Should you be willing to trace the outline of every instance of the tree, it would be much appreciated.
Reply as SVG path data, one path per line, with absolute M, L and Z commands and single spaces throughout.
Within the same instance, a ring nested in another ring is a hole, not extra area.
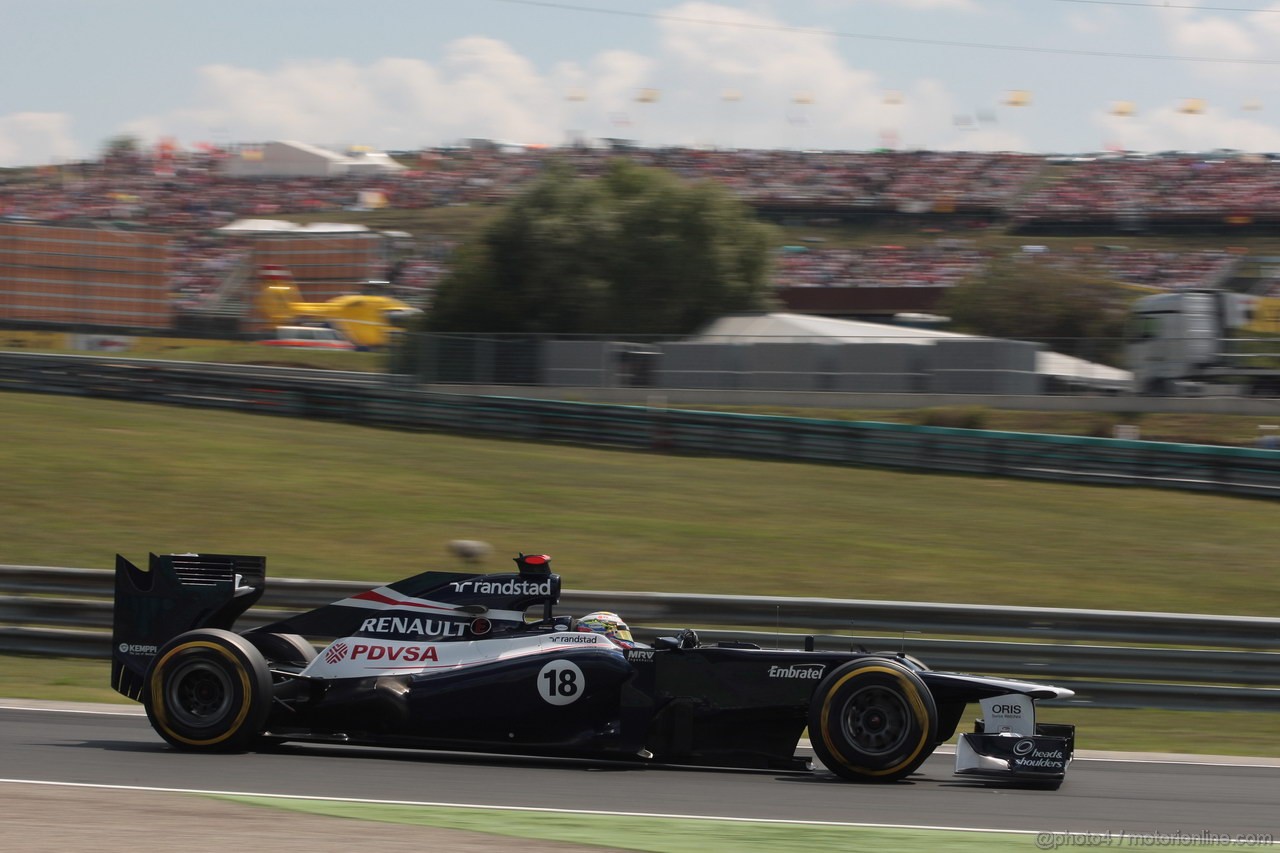
M 1114 364 L 1121 356 L 1125 307 L 1133 296 L 1109 282 L 1085 275 L 1055 268 L 1034 256 L 1019 255 L 993 261 L 982 274 L 953 289 L 941 303 L 940 309 L 951 318 L 956 331 L 995 337 L 1040 341 L 1060 352 Z
M 725 313 L 767 308 L 769 250 L 773 229 L 755 220 L 747 207 L 715 184 L 682 181 L 670 173 L 618 160 L 598 179 L 579 179 L 565 165 L 553 165 L 531 188 L 510 203 L 474 244 L 461 252 L 450 275 L 441 284 L 426 327 L 433 331 L 509 333 L 684 334 Z
M 137 137 L 123 134 L 109 138 L 104 144 L 101 159 L 103 165 L 107 172 L 114 174 L 130 174 L 138 171 L 141 161 L 141 144 Z
M 103 159 L 117 159 L 139 156 L 141 148 L 141 143 L 137 137 L 125 134 L 121 134 L 110 138 L 104 143 L 102 155 Z

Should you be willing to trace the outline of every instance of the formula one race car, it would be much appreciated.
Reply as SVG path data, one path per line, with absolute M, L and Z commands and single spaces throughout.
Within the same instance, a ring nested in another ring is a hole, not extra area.
M 265 743 L 300 741 L 618 759 L 707 766 L 810 769 L 795 749 L 807 725 L 815 756 L 836 775 L 854 781 L 890 782 L 910 774 L 955 731 L 968 702 L 980 702 L 984 717 L 957 742 L 956 772 L 1058 788 L 1074 751 L 1074 726 L 1035 723 L 1034 700 L 1071 697 L 1070 690 L 1008 679 L 932 671 L 907 655 L 869 652 L 763 649 L 748 643 L 700 644 L 694 631 L 656 639 L 652 646 L 623 647 L 604 634 L 584 630 L 573 616 L 552 615 L 562 584 L 545 555 L 519 556 L 517 572 L 497 574 L 428 572 L 257 628 L 233 633 L 233 624 L 265 591 L 265 557 L 184 554 L 152 557 L 146 572 L 116 556 L 112 688 L 144 704 L 155 731 L 178 750 L 237 752 Z

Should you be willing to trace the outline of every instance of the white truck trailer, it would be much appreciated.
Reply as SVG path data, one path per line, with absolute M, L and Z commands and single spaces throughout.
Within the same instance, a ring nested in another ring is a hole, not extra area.
M 1164 395 L 1203 393 L 1209 389 L 1246 394 L 1280 395 L 1280 338 L 1258 336 L 1248 328 L 1255 323 L 1261 300 L 1256 296 L 1217 289 L 1198 289 L 1156 294 L 1137 299 L 1130 308 L 1126 332 L 1126 357 L 1134 378 L 1134 391 L 1141 394 Z

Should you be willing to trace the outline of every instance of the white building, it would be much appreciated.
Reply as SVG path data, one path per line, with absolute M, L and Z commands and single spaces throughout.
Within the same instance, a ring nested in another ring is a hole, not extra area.
M 400 171 L 405 168 L 384 152 L 358 149 L 343 153 L 296 141 L 276 141 L 262 144 L 242 146 L 222 162 L 222 173 L 232 177 L 333 177 L 364 174 L 373 175 Z
M 942 342 L 988 342 L 994 344 L 1010 344 L 1014 342 L 938 330 L 788 313 L 727 315 L 711 322 L 690 340 L 701 343 L 751 344 L 756 343 L 887 344 L 932 345 Z M 1035 347 L 1033 371 L 1045 380 L 1058 385 L 1091 388 L 1102 391 L 1122 391 L 1132 388 L 1132 372 L 1043 349 L 1036 345 L 1019 344 Z M 998 354 L 995 362 L 988 360 L 1001 349 L 989 347 L 980 362 L 980 369 L 993 370 L 1000 368 Z M 964 350 L 948 349 L 948 359 Z M 953 364 L 955 368 L 975 367 L 979 365 Z

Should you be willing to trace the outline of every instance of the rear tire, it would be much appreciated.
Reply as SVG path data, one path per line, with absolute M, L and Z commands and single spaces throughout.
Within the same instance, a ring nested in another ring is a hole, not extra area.
M 849 662 L 835 669 L 820 683 L 811 700 L 808 721 L 811 742 L 816 755 L 833 773 L 851 781 L 868 782 L 891 782 L 904 778 L 916 770 L 932 752 L 936 745 L 938 714 L 932 695 L 920 677 L 903 665 L 887 659 L 872 658 Z
M 305 667 L 317 656 L 317 651 L 313 645 L 300 635 L 250 632 L 242 637 L 253 645 L 269 663 L 281 663 Z
M 262 653 L 240 635 L 220 629 L 200 629 L 179 635 L 160 648 L 147 674 L 144 702 L 149 720 L 157 733 L 175 748 L 186 751 L 232 752 L 245 750 L 263 729 L 270 707 L 272 688 L 270 671 Z
M 302 636 L 295 634 L 264 633 L 251 631 L 241 636 L 261 652 L 269 667 L 290 666 L 302 670 L 318 655 L 316 648 Z M 267 729 L 289 725 L 292 704 L 276 702 L 263 725 Z M 251 747 L 260 751 L 273 749 L 287 742 L 287 737 L 273 734 L 262 734 L 252 742 Z M 273 685 L 273 698 L 280 698 L 281 686 Z

